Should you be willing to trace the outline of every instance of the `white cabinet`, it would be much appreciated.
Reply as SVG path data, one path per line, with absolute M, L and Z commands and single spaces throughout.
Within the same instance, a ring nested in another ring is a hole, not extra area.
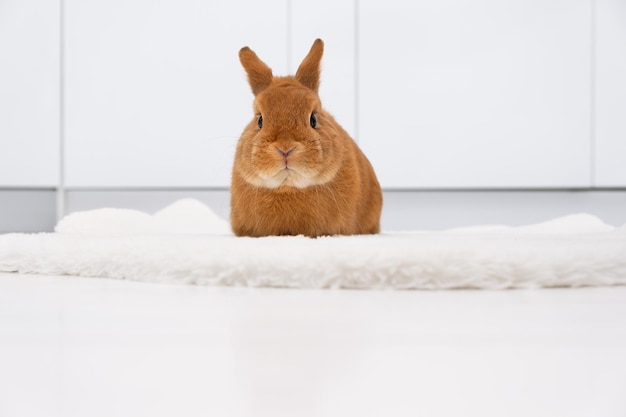
M 596 17 L 595 56 L 596 60 L 595 83 L 596 90 L 595 111 L 596 120 L 595 139 L 595 186 L 602 187 L 626 187 L 626 3 L 622 0 L 597 0 L 595 4 L 596 8 Z
M 60 73 L 59 65 L 60 25 L 60 6 L 58 1 L 42 0 L 3 0 L 0 5 L 0 187 L 55 187 L 59 179 L 59 101 Z
M 375 166 L 383 187 L 463 188 L 468 187 L 590 187 L 591 4 L 589 0 L 553 1 L 530 0 L 444 1 L 363 0 L 359 2 L 360 33 L 360 100 L 359 129 L 362 146 Z
M 356 89 L 355 76 L 356 69 L 355 62 L 355 7 L 353 2 L 330 0 L 318 0 L 312 8 L 311 3 L 295 1 L 291 2 L 291 33 L 289 57 L 290 66 L 289 71 L 294 73 L 316 38 L 324 39 L 325 45 L 319 94 L 325 109 L 331 113 L 340 125 L 354 137 L 356 133 L 355 104 L 355 93 Z
M 66 64 L 66 185 L 70 187 L 84 186 L 127 187 L 228 186 L 236 141 L 252 114 L 252 96 L 238 58 L 238 49 L 248 44 L 279 73 L 286 71 L 287 0 L 260 3 L 252 0 L 217 2 L 201 0 L 170 1 L 132 0 L 65 0 Z
M 0 166 L 0 186 L 54 186 L 58 183 L 60 114 L 64 114 L 66 187 L 228 187 L 235 143 L 252 114 L 252 96 L 236 53 L 244 44 L 252 47 L 277 75 L 293 73 L 316 37 L 326 40 L 320 95 L 325 106 L 360 144 L 376 168 L 384 188 L 516 188 L 623 187 L 626 182 L 626 117 L 626 25 L 626 7 L 621 0 L 524 1 L 401 0 L 345 2 L 322 0 L 314 5 L 286 0 L 215 2 L 200 0 L 64 0 L 64 46 L 60 48 L 60 1 L 6 0 L 0 8 L 0 154 L 7 155 Z M 60 49 L 64 50 L 64 109 L 60 109 Z

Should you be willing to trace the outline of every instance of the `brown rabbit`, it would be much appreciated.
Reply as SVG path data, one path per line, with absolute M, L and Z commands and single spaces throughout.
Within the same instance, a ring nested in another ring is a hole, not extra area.
M 323 53 L 323 41 L 317 39 L 294 76 L 274 77 L 270 68 L 247 46 L 239 51 L 240 60 L 248 76 L 249 83 L 254 95 L 254 118 L 245 128 L 237 145 L 232 175 L 231 204 L 231 226 L 237 236 L 302 235 L 308 236 L 366 234 L 378 233 L 382 203 L 382 193 L 372 166 L 354 141 L 322 107 L 318 94 L 320 63 Z

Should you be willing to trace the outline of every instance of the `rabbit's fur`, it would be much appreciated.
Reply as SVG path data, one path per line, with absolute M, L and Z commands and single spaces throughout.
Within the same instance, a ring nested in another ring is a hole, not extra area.
M 322 106 L 318 94 L 323 42 L 318 38 L 299 67 L 295 76 L 275 77 L 269 67 L 259 59 L 253 51 L 246 47 L 240 49 L 239 56 L 254 96 L 254 117 L 245 128 L 238 142 L 232 174 L 231 203 L 231 227 L 238 236 L 303 235 L 309 236 L 365 234 L 378 233 L 382 203 L 382 193 L 372 166 L 354 141 Z

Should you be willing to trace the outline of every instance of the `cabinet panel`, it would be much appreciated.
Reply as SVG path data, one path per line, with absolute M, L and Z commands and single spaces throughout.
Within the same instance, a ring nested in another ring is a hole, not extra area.
M 265 2 L 261 7 L 256 1 L 209 2 L 201 0 L 174 1 L 126 0 L 102 1 L 66 0 L 66 57 L 67 61 L 66 134 L 67 186 L 228 186 L 236 141 L 252 114 L 252 96 L 238 58 L 238 49 L 249 44 L 280 73 L 285 71 L 286 0 Z
M 310 3 L 293 1 L 292 6 L 290 66 L 289 71 L 293 74 L 316 38 L 322 38 L 325 43 L 325 48 L 322 66 L 321 84 L 319 92 L 323 105 L 348 132 L 354 137 L 356 131 L 355 110 L 355 6 L 353 2 L 325 0 L 319 0 L 312 8 Z
M 0 186 L 36 186 L 53 187 L 57 185 L 59 176 L 59 91 L 60 84 L 59 55 L 60 33 L 60 5 L 58 1 L 38 0 L 8 0 L 0 2 L 0 154 L 2 158 L 0 165 Z
M 359 129 L 363 146 L 378 172 L 382 185 L 388 187 L 581 187 L 590 185 L 590 35 L 591 5 L 589 0 L 564 1 L 516 0 L 504 2 L 493 0 L 469 2 L 459 0 L 406 2 L 399 0 L 380 1 L 364 0 L 360 2 L 360 72 L 361 76 Z
M 602 187 L 626 187 L 626 181 L 626 6 L 626 2 L 619 0 L 596 0 L 596 69 L 595 74 L 596 96 L 596 136 L 595 185 Z

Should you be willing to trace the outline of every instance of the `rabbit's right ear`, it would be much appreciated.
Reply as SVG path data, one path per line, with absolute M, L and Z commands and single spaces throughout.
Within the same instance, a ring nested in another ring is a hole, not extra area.
M 243 47 L 239 52 L 240 61 L 248 76 L 248 81 L 254 95 L 257 95 L 271 84 L 273 77 L 272 70 L 262 61 L 258 57 L 249 47 Z

